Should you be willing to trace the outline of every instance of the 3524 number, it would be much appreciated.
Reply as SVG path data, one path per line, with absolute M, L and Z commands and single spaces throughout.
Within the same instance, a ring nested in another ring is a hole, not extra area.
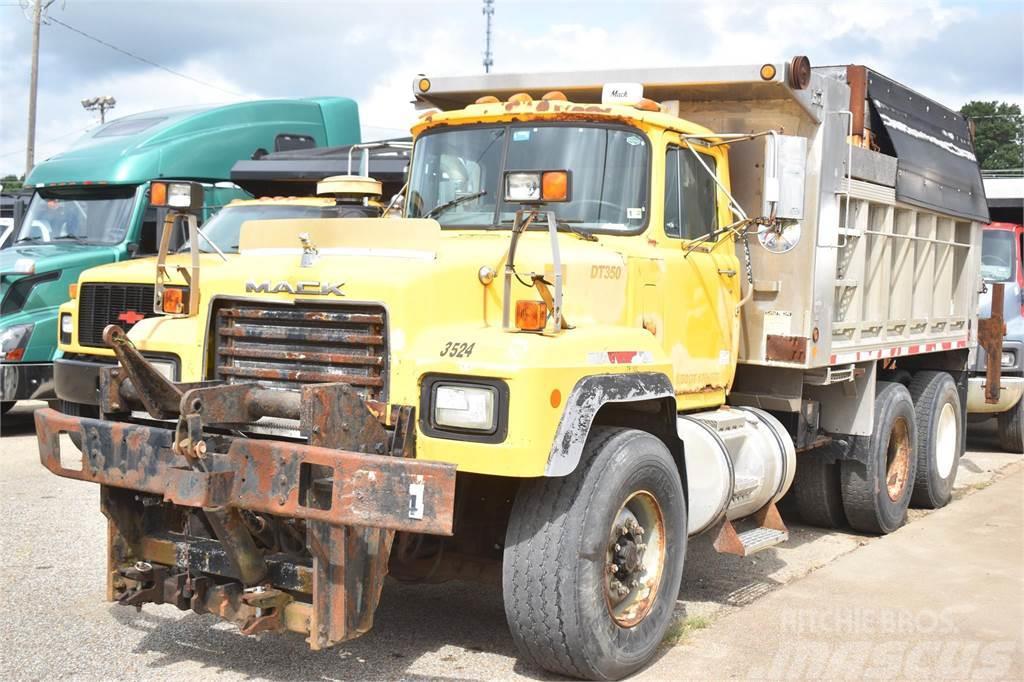
M 440 357 L 463 358 L 471 356 L 475 347 L 475 343 L 456 342 L 447 342 L 440 353 Z

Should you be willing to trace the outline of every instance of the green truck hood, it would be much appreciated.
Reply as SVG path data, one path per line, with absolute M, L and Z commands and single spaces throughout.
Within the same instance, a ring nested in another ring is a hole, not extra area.
M 32 287 L 23 305 L 16 310 L 5 311 L 0 320 L 0 327 L 32 323 L 35 327 L 24 357 L 23 362 L 50 362 L 56 350 L 56 319 L 58 307 L 68 299 L 68 286 L 76 282 L 82 271 L 95 266 L 118 260 L 120 247 L 110 246 L 82 245 L 62 242 L 54 244 L 41 244 L 14 246 L 0 251 L 0 301 L 4 300 L 9 290 L 16 282 L 29 277 L 36 278 L 52 273 L 58 273 L 53 279 L 44 278 Z M 36 270 L 31 274 L 11 274 L 17 263 L 23 259 L 32 260 Z

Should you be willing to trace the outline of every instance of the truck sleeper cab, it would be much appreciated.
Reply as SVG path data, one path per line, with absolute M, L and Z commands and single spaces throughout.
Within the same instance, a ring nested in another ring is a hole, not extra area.
M 717 550 L 746 556 L 788 538 L 775 504 L 792 487 L 805 520 L 884 534 L 902 525 L 909 505 L 936 507 L 948 503 L 963 439 L 968 354 L 976 327 L 980 219 L 974 204 L 935 204 L 899 179 L 920 170 L 920 148 L 902 146 L 897 125 L 875 152 L 869 139 L 897 114 L 913 121 L 916 141 L 931 128 L 925 109 L 953 119 L 954 143 L 971 152 L 965 123 L 939 104 L 883 94 L 897 84 L 863 68 L 814 70 L 800 57 L 792 62 L 752 66 L 415 80 L 414 91 L 425 110 L 416 126 L 403 219 L 289 220 L 242 228 L 238 256 L 203 275 L 198 313 L 158 319 L 131 334 L 138 344 L 185 333 L 199 340 L 203 377 L 198 383 L 167 382 L 116 325 L 103 333 L 119 364 L 100 371 L 100 420 L 37 411 L 41 461 L 55 474 L 99 483 L 109 524 L 108 597 L 124 604 L 167 603 L 232 620 L 246 633 L 290 629 L 321 649 L 369 630 L 386 572 L 408 580 L 500 577 L 510 631 L 524 659 L 551 672 L 589 679 L 620 679 L 648 663 L 672 622 L 689 535 L 711 533 Z M 60 465 L 60 433 L 81 434 L 81 471 Z M 949 177 L 973 180 L 944 137 L 938 146 Z M 903 286 L 909 290 L 909 307 L 886 294 Z M 270 422 L 280 431 L 269 439 L 255 429 Z M 863 112 L 850 137 L 850 110 Z

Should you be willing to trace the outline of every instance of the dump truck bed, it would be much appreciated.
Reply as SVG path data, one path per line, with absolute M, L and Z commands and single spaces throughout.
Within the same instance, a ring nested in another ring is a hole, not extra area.
M 798 149 L 804 179 L 800 243 L 785 254 L 770 253 L 750 236 L 754 294 L 743 310 L 740 363 L 809 369 L 972 346 L 976 327 L 981 226 L 988 219 L 983 187 L 965 119 L 955 112 L 863 66 L 812 68 L 806 87 L 801 86 L 796 62 L 767 65 L 694 67 L 540 74 L 501 74 L 452 78 L 427 77 L 429 87 L 424 92 L 422 77 L 413 84 L 418 107 L 456 108 L 488 94 L 502 98 L 524 91 L 536 98 L 551 90 L 562 90 L 571 101 L 600 102 L 605 83 L 638 82 L 644 84 L 644 96 L 662 102 L 664 108 L 720 134 L 771 130 L 806 140 Z M 733 195 L 749 216 L 764 216 L 765 142 L 760 139 L 730 145 L 730 174 Z

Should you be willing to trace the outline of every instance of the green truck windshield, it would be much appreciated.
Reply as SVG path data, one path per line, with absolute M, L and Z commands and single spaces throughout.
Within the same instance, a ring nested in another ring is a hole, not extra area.
M 644 135 L 632 129 L 591 125 L 517 125 L 496 127 L 478 127 L 447 130 L 425 134 L 416 142 L 406 211 L 408 217 L 435 217 L 443 227 L 497 227 L 511 224 L 519 205 L 503 202 L 503 171 L 566 170 L 570 172 L 571 201 L 550 205 L 560 220 L 579 228 L 591 230 L 630 232 L 643 226 L 647 212 L 648 145 Z M 460 198 L 467 197 L 443 209 L 437 207 Z
M 15 243 L 44 243 L 56 241 L 71 241 L 92 244 L 118 244 L 124 239 L 134 200 L 135 187 L 129 188 L 84 190 L 47 195 L 37 192 L 32 198 Z

